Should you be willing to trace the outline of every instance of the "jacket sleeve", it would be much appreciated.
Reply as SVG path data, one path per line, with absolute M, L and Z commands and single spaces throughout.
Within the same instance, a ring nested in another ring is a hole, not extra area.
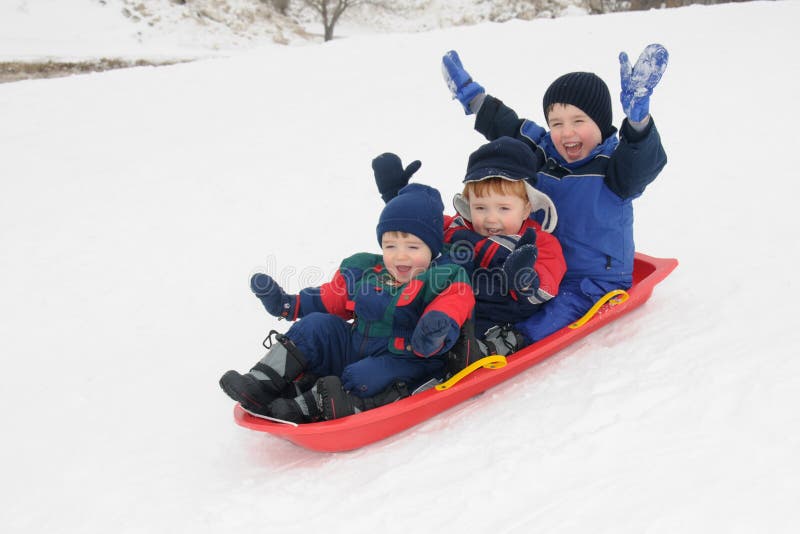
M 491 141 L 503 136 L 520 138 L 520 131 L 525 120 L 518 117 L 515 111 L 506 105 L 500 100 L 488 94 L 476 116 L 474 128 Z
M 534 265 L 534 269 L 539 277 L 540 285 L 537 294 L 538 300 L 542 302 L 549 300 L 558 294 L 560 284 L 566 272 L 566 263 L 563 254 L 562 248 L 559 242 L 554 236 L 547 232 L 539 231 L 537 234 L 537 242 L 538 254 Z
M 547 134 L 547 130 L 533 121 L 519 117 L 514 110 L 507 106 L 497 98 L 487 95 L 476 117 L 475 124 L 475 129 L 491 141 L 503 136 L 511 137 L 523 141 L 532 149 L 540 164 L 544 162 L 546 156 L 540 146 L 543 137 Z
M 425 308 L 421 316 L 412 338 L 412 345 L 417 345 L 414 340 L 418 334 L 418 329 L 426 317 L 435 318 L 434 321 L 441 321 L 442 316 L 446 317 L 449 324 L 447 331 L 440 345 L 434 351 L 420 352 L 415 347 L 414 352 L 419 357 L 427 357 L 437 354 L 443 354 L 450 350 L 459 338 L 462 326 L 472 314 L 475 303 L 474 293 L 464 269 L 454 264 L 435 269 L 429 279 L 428 291 L 436 295 Z
M 625 118 L 621 131 L 619 144 L 610 159 L 605 183 L 614 193 L 624 199 L 633 198 L 642 194 L 646 187 L 656 178 L 667 162 L 667 157 L 652 116 L 648 125 L 643 132 L 636 132 Z
M 435 295 L 423 312 L 422 316 L 432 311 L 440 311 L 452 319 L 460 328 L 472 314 L 475 303 L 474 293 L 465 270 L 461 267 L 453 264 L 447 266 L 449 273 L 441 268 L 437 269 L 431 279 L 431 290 Z
M 299 298 L 300 305 L 297 316 L 304 317 L 311 313 L 326 313 L 340 317 L 346 321 L 352 319 L 354 306 L 351 296 L 352 290 L 357 280 L 361 278 L 363 271 L 359 269 L 347 268 L 341 266 L 336 272 L 330 282 L 325 283 L 318 287 L 309 287 L 300 291 Z

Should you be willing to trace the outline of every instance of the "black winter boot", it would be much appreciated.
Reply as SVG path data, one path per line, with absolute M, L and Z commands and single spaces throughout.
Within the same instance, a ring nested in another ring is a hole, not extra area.
M 289 338 L 272 330 L 264 343 L 269 350 L 261 360 L 246 374 L 241 374 L 233 370 L 227 372 L 220 378 L 220 385 L 224 392 L 234 400 L 241 403 L 243 408 L 258 414 L 267 415 L 268 406 L 272 401 L 281 396 L 294 379 L 301 375 L 308 365 L 304 356 Z M 271 339 L 274 334 L 278 343 L 272 343 Z
M 355 396 L 344 390 L 339 377 L 334 376 L 320 378 L 315 387 L 319 396 L 321 410 L 325 421 L 344 417 L 391 403 L 409 396 L 410 392 L 404 382 L 396 382 L 377 395 L 367 398 L 362 398 Z
M 221 378 L 219 383 L 224 392 L 235 401 L 240 403 L 246 410 L 263 415 L 267 415 L 267 408 L 269 404 L 275 398 L 273 390 L 264 387 L 261 382 L 254 377 L 249 373 L 243 375 L 234 370 L 228 370 Z
M 483 340 L 478 342 L 481 344 L 481 350 L 485 356 L 498 354 L 499 355 L 506 356 L 513 353 L 529 344 L 526 337 L 510 324 L 492 326 L 487 332 Z
M 285 389 L 282 394 L 282 398 L 291 399 L 301 395 L 311 389 L 316 383 L 320 376 L 311 373 L 305 372 L 293 381 L 288 388 Z
M 280 398 L 273 401 L 269 406 L 266 415 L 274 418 L 297 423 L 308 423 L 316 421 L 321 418 L 322 412 L 320 404 L 320 398 L 315 384 L 311 389 L 292 399 Z
M 471 319 L 466 321 L 462 327 L 459 337 L 456 342 L 450 350 L 445 356 L 446 360 L 446 364 L 447 376 L 450 377 L 456 374 L 476 361 L 487 355 L 482 352 L 482 348 L 474 334 L 474 323 Z

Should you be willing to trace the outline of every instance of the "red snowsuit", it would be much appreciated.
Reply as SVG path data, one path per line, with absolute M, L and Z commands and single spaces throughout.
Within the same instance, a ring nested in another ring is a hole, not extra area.
M 463 266 L 470 277 L 476 299 L 475 310 L 476 334 L 480 337 L 492 326 L 523 321 L 539 309 L 542 304 L 558 294 L 559 285 L 566 271 L 566 265 L 560 244 L 554 236 L 542 230 L 541 225 L 533 219 L 527 219 L 519 230 L 520 235 L 482 236 L 475 231 L 473 224 L 459 215 L 445 217 L 445 241 L 449 246 L 449 253 L 455 262 Z M 533 267 L 539 277 L 540 285 L 534 296 L 526 298 L 509 289 L 506 279 L 502 274 L 502 266 L 508 256 L 515 248 L 520 236 L 529 228 L 536 230 L 538 254 Z

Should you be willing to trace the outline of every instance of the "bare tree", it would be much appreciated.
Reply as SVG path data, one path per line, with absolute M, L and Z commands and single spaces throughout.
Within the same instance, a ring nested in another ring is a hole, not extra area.
M 386 3 L 378 0 L 303 0 L 304 4 L 312 9 L 321 17 L 324 29 L 324 40 L 328 41 L 333 39 L 334 28 L 340 17 L 348 8 L 360 5 L 370 5 L 382 7 L 386 7 Z

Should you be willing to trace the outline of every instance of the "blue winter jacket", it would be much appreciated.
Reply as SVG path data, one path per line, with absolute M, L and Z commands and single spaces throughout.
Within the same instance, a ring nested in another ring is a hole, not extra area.
M 632 284 L 634 249 L 632 203 L 656 177 L 666 163 L 667 158 L 652 117 L 644 132 L 637 132 L 624 120 L 619 140 L 615 134 L 605 139 L 588 157 L 578 162 L 568 163 L 558 154 L 547 131 L 532 121 L 520 119 L 514 111 L 496 98 L 487 95 L 476 117 L 475 129 L 491 140 L 504 136 L 516 137 L 527 143 L 534 152 L 539 165 L 533 186 L 550 196 L 558 212 L 558 224 L 553 233 L 561 244 L 567 265 L 567 271 L 564 280 L 589 278 L 613 283 L 625 288 Z

